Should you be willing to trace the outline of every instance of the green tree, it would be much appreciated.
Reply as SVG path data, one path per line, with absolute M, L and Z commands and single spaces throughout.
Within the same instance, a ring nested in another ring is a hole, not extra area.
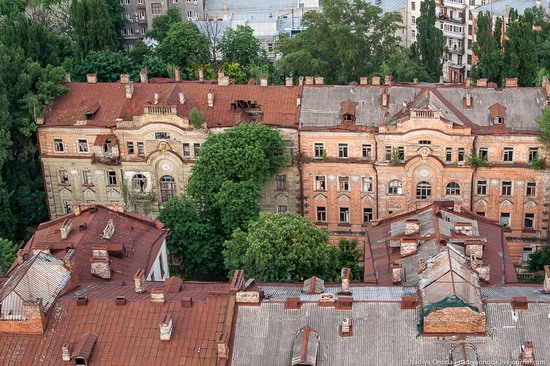
M 16 258 L 17 254 L 17 248 L 11 241 L 4 239 L 0 238 L 0 276 L 4 275 L 11 266 Z
M 191 68 L 192 64 L 203 64 L 209 61 L 208 39 L 202 34 L 194 23 L 188 22 L 180 22 L 172 25 L 164 38 L 157 47 L 156 53 L 165 63 L 178 66 L 183 70 Z
M 546 148 L 550 150 L 550 108 L 546 106 L 541 109 L 542 117 L 537 121 L 539 125 L 539 140 L 544 143 Z
M 189 120 L 192 125 L 196 128 L 202 128 L 204 125 L 204 117 L 200 110 L 195 107 L 193 107 L 190 112 L 189 115 Z
M 139 74 L 140 70 L 147 69 L 149 78 L 156 77 L 160 77 L 164 78 L 169 77 L 172 72 L 173 74 L 173 68 L 171 65 L 167 65 L 160 57 L 154 55 L 146 58 L 137 66 L 132 68 L 134 70 L 130 74 L 132 80 L 136 81 L 140 80 Z
M 393 12 L 383 14 L 381 9 L 362 0 L 325 0 L 323 4 L 323 12 L 307 12 L 304 16 L 302 22 L 307 29 L 293 38 L 283 34 L 279 38 L 275 48 L 281 55 L 280 66 L 285 74 L 295 76 L 315 75 L 324 76 L 327 83 L 347 84 L 351 81 L 356 81 L 362 76 L 367 76 L 379 73 L 382 65 L 387 63 L 392 58 L 394 53 L 401 51 L 400 40 L 395 33 L 400 29 L 402 20 L 400 14 Z
M 545 265 L 550 265 L 550 247 L 546 247 L 529 255 L 529 270 L 533 272 L 543 270 Z
M 132 61 L 136 64 L 140 64 L 144 62 L 147 58 L 151 56 L 152 52 L 152 51 L 149 46 L 148 46 L 140 39 L 135 42 L 134 47 L 130 50 L 128 54 Z
M 417 40 L 412 47 L 416 48 L 420 63 L 424 68 L 430 79 L 429 81 L 437 81 L 442 74 L 443 55 L 445 50 L 444 39 L 442 30 L 436 27 L 436 12 L 434 0 L 426 0 L 421 2 L 420 11 L 421 15 L 416 21 L 418 32 Z
M 250 221 L 247 232 L 237 229 L 230 240 L 225 241 L 223 253 L 225 265 L 230 274 L 237 269 L 244 269 L 248 276 L 259 281 L 296 281 L 308 278 L 314 275 L 330 281 L 335 279 L 337 271 L 335 257 L 335 249 L 329 246 L 327 232 L 317 227 L 307 219 L 291 213 L 278 214 L 266 213 L 261 213 L 257 221 Z
M 477 55 L 478 59 L 474 67 L 472 74 L 474 80 L 481 78 L 486 78 L 491 82 L 496 82 L 499 86 L 502 82 L 502 77 L 503 57 L 501 39 L 502 19 L 498 17 L 493 30 L 492 17 L 488 12 L 481 12 L 478 16 L 476 26 L 476 41 L 473 46 L 474 53 Z
M 504 43 L 503 73 L 504 77 L 517 77 L 519 86 L 534 86 L 538 64 L 538 58 L 540 43 L 538 32 L 533 29 L 535 22 L 535 12 L 530 9 L 526 9 L 523 16 L 520 16 L 516 10 L 512 9 L 509 15 L 509 25 L 506 32 L 507 38 Z
M 225 32 L 219 44 L 219 49 L 223 55 L 224 62 L 231 63 L 237 63 L 246 68 L 249 65 L 257 62 L 260 58 L 265 57 L 259 40 L 254 35 L 253 29 L 247 25 L 238 25 L 236 29 L 228 28 Z
M 72 37 L 76 43 L 78 56 L 84 58 L 89 52 L 94 51 L 117 50 L 120 48 L 119 32 L 117 32 L 116 25 L 112 17 L 111 8 L 106 1 L 100 0 L 72 0 L 70 10 L 71 24 L 73 28 L 73 33 Z
M 168 32 L 173 24 L 182 22 L 181 14 L 179 8 L 175 5 L 170 6 L 165 14 L 154 17 L 151 29 L 146 32 L 146 36 L 153 38 L 160 42 L 167 36 Z
M 220 254 L 224 238 L 219 236 L 214 225 L 201 217 L 201 212 L 198 208 L 196 202 L 186 195 L 180 195 L 171 199 L 165 204 L 160 213 L 159 220 L 165 224 L 171 230 L 171 234 L 168 236 L 167 243 L 172 255 L 180 260 L 185 275 L 194 278 L 206 276 L 214 274 L 223 274 L 223 269 L 221 266 Z
M 86 74 L 91 73 L 97 74 L 98 81 L 103 82 L 114 82 L 119 80 L 121 74 L 131 74 L 135 68 L 128 56 L 121 51 L 112 51 L 109 50 L 100 52 L 92 51 L 87 54 L 87 56 L 78 63 L 73 71 L 72 75 L 75 81 L 86 81 Z
M 342 268 L 347 267 L 351 269 L 352 275 L 353 278 L 358 281 L 363 281 L 363 276 L 364 270 L 359 264 L 360 259 L 363 255 L 361 251 L 357 249 L 358 245 L 357 239 L 348 240 L 342 239 L 338 243 L 339 249 L 337 252 L 337 258 L 338 268 Z

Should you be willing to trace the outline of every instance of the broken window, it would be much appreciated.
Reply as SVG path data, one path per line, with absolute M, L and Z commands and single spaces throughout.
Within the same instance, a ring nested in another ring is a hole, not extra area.
M 326 191 L 326 177 L 324 176 L 315 176 L 315 190 L 318 191 Z
M 324 143 L 315 143 L 314 146 L 314 157 L 318 159 L 321 158 L 323 158 L 324 147 Z
M 166 175 L 161 178 L 160 181 L 161 201 L 164 202 L 168 201 L 168 200 L 176 195 L 176 184 L 175 180 L 172 176 Z
M 69 184 L 69 180 L 68 173 L 66 170 L 59 170 L 59 183 L 63 185 L 67 185 Z
M 446 193 L 444 193 L 448 196 L 456 196 L 460 195 L 460 187 L 458 183 L 454 182 L 451 182 L 447 184 L 446 189 Z
M 486 195 L 487 193 L 487 181 L 485 180 L 478 180 L 477 183 L 477 194 L 480 195 Z
M 339 177 L 339 191 L 349 191 L 349 178 L 347 177 Z
M 339 210 L 339 217 L 340 223 L 348 223 L 350 222 L 349 207 L 341 207 Z
M 511 196 L 512 192 L 512 182 L 510 181 L 504 181 L 502 182 L 501 191 L 501 195 L 504 196 Z
M 534 228 L 534 224 L 535 214 L 533 213 L 525 213 L 524 222 L 524 228 L 527 229 L 532 229 Z
M 170 134 L 167 132 L 155 132 L 155 139 L 158 140 L 163 140 L 170 139 Z
M 85 170 L 81 173 L 83 173 L 83 185 L 91 185 L 93 184 L 92 179 L 92 172 L 88 170 Z
M 362 147 L 362 157 L 367 159 L 371 159 L 372 150 L 372 146 L 369 144 L 363 144 Z
M 147 186 L 147 178 L 142 174 L 135 174 L 132 178 L 132 188 L 137 191 L 141 193 L 144 193 Z
M 54 139 L 54 148 L 55 152 L 64 152 L 64 145 L 62 139 Z
M 513 162 L 513 148 L 509 147 L 504 147 L 503 160 L 505 162 Z
M 396 180 L 391 180 L 388 186 L 388 194 L 391 195 L 401 195 L 403 192 L 402 184 L 400 181 Z
M 186 157 L 190 157 L 190 144 L 188 143 L 183 143 L 183 156 Z
M 340 158 L 348 158 L 348 144 L 346 143 L 341 143 L 338 145 L 339 157 Z
M 529 197 L 534 197 L 536 194 L 536 182 L 529 182 L 527 183 L 526 192 L 526 196 Z
M 115 185 L 117 184 L 117 180 L 116 173 L 115 171 L 107 171 L 107 184 L 110 185 Z
M 240 110 L 246 114 L 251 120 L 256 120 L 260 118 L 263 114 L 260 105 L 256 103 L 256 101 L 236 100 L 232 105 L 232 109 L 236 111 Z
M 89 151 L 88 148 L 88 141 L 85 139 L 78 139 L 78 151 L 83 153 L 87 153 Z
M 369 223 L 372 221 L 373 217 L 373 209 L 371 208 L 363 208 L 363 223 Z

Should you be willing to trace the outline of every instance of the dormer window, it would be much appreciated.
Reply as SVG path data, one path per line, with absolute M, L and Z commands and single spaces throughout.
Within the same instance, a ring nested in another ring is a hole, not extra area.
M 506 113 L 507 108 L 504 106 L 498 103 L 494 104 L 489 107 L 490 114 L 490 118 L 491 120 L 493 125 L 499 125 L 504 124 L 505 113 Z
M 498 116 L 493 118 L 493 124 L 503 124 L 504 120 L 504 118 L 502 117 L 498 117 Z
M 86 120 L 93 120 L 95 117 L 100 107 L 99 103 L 96 102 L 96 103 L 89 108 L 87 112 L 86 110 L 85 116 Z
M 341 109 L 340 114 L 342 122 L 353 123 L 356 119 L 356 108 L 358 104 L 357 102 L 352 101 L 349 99 L 341 103 Z
M 354 118 L 353 115 L 349 114 L 344 114 L 343 116 L 343 120 L 346 121 L 353 121 Z

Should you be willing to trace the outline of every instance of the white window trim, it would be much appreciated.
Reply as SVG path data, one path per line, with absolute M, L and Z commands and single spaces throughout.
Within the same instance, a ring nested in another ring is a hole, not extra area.
M 89 142 L 87 138 L 78 138 L 77 141 L 77 152 L 80 154 L 86 154 L 90 153 L 90 146 Z M 85 152 L 81 151 L 80 150 L 80 143 L 81 139 L 82 141 L 86 141 L 86 144 L 88 151 Z

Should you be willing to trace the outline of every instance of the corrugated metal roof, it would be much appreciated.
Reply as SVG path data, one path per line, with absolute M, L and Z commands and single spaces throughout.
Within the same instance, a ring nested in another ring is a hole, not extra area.
M 490 12 L 492 15 L 500 17 L 508 17 L 511 8 L 516 9 L 520 15 L 523 15 L 526 9 L 535 7 L 537 4 L 537 0 L 499 0 L 471 9 L 472 13 L 478 13 L 486 11 Z M 549 0 L 541 0 L 541 7 L 548 9 L 549 7 Z
M 373 287 L 363 286 L 357 287 L 351 286 L 353 301 L 401 301 L 401 296 L 412 296 L 416 294 L 416 287 L 398 286 L 391 287 L 387 286 L 371 286 Z M 299 297 L 300 301 L 317 302 L 320 298 L 320 294 L 305 294 L 301 292 L 301 287 L 278 286 L 274 285 L 259 285 L 257 289 L 263 290 L 267 301 L 283 301 L 289 297 Z M 340 287 L 330 286 L 325 287 L 325 293 L 331 293 L 336 295 L 341 289 Z
M 290 364 L 294 336 L 299 329 L 306 325 L 313 327 L 320 336 L 319 356 L 317 362 L 318 366 L 392 365 L 433 364 L 444 364 L 448 361 L 452 346 L 458 343 L 457 338 L 418 337 L 416 326 L 418 322 L 417 312 L 412 310 L 401 310 L 398 303 L 353 303 L 353 311 L 343 311 L 325 307 L 319 307 L 315 304 L 303 304 L 299 310 L 285 310 L 283 304 L 263 303 L 258 307 L 240 307 L 237 315 L 232 365 L 241 366 L 264 365 L 268 359 L 270 366 L 286 366 Z M 517 321 L 513 320 L 513 312 L 510 304 L 488 304 L 485 309 L 488 321 L 488 337 L 468 337 L 466 342 L 475 346 L 480 362 L 502 365 L 518 359 L 520 347 L 526 339 L 533 342 L 536 360 L 550 360 L 550 347 L 547 346 L 550 335 L 550 304 L 530 304 L 529 309 L 516 313 Z M 353 337 L 339 337 L 338 328 L 345 316 L 353 319 Z

